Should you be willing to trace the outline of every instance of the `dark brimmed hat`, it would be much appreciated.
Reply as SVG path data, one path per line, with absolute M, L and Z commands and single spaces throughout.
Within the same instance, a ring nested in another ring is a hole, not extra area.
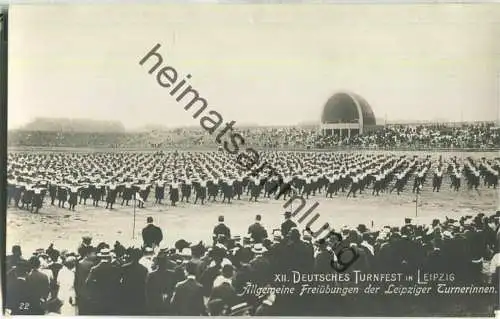
M 181 251 L 186 248 L 190 248 L 191 247 L 191 243 L 186 241 L 187 240 L 181 239 L 177 241 L 176 241 L 174 246 L 177 250 Z
M 359 224 L 357 228 L 358 231 L 362 233 L 368 232 L 367 231 L 367 226 L 364 224 Z
M 215 258 L 222 258 L 226 257 L 227 252 L 223 247 L 219 246 L 214 246 L 210 252 L 210 254 L 209 252 L 210 257 Z

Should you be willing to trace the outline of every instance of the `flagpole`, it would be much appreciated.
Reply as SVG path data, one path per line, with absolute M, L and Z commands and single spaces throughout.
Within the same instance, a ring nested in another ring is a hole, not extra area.
M 137 198 L 136 200 L 136 195 L 134 195 L 134 200 L 133 217 L 133 234 L 132 239 L 135 239 L 135 232 L 136 216 L 136 204 Z
M 417 219 L 418 215 L 418 201 L 419 189 L 417 189 L 415 203 L 416 203 L 415 208 L 415 216 Z

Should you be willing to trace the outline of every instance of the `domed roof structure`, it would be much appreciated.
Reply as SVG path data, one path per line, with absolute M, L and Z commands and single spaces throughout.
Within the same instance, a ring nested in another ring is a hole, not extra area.
M 324 107 L 321 119 L 322 124 L 345 123 L 359 123 L 364 126 L 369 125 L 376 125 L 376 120 L 372 109 L 365 99 L 357 94 L 349 92 L 339 92 L 330 97 Z

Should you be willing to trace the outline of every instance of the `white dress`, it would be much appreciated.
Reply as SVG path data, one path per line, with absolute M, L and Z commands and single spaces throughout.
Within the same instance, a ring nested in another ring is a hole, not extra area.
M 74 270 L 70 270 L 66 267 L 62 267 L 58 275 L 59 288 L 59 292 L 58 296 L 61 301 L 63 301 L 63 304 L 61 308 L 61 315 L 66 316 L 74 316 L 77 314 L 76 307 L 70 304 L 70 297 L 73 303 L 75 302 L 75 294 L 73 285 L 75 276 Z

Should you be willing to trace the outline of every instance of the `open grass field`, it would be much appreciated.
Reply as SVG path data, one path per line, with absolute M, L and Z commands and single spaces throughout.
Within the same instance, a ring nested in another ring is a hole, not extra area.
M 78 205 L 75 212 L 51 206 L 47 198 L 39 214 L 34 214 L 9 206 L 7 213 L 7 247 L 19 243 L 27 254 L 38 248 L 46 248 L 52 241 L 58 249 L 75 250 L 83 235 L 92 235 L 95 243 L 102 241 L 113 243 L 117 239 L 124 244 L 137 243 L 139 246 L 142 241 L 140 233 L 147 216 L 152 216 L 157 224 L 163 229 L 166 243 L 172 245 L 177 240 L 182 238 L 191 241 L 211 242 L 211 233 L 219 215 L 224 215 L 233 234 L 245 235 L 248 227 L 253 221 L 256 214 L 261 214 L 265 225 L 269 233 L 283 222 L 284 200 L 262 199 L 257 203 L 249 203 L 246 196 L 229 205 L 218 202 L 203 205 L 188 203 L 178 203 L 178 207 L 173 207 L 168 204 L 158 205 L 151 203 L 151 196 L 143 209 L 136 208 L 136 226 L 133 232 L 134 216 L 134 208 L 132 200 L 129 207 L 120 206 L 121 200 L 118 200 L 114 210 L 110 211 L 102 207 L 96 208 L 91 205 L 91 200 L 87 201 L 87 206 Z M 411 217 L 418 223 L 429 223 L 435 218 L 443 219 L 447 216 L 453 218 L 480 212 L 490 214 L 498 210 L 500 190 L 488 189 L 481 185 L 480 191 L 469 191 L 463 187 L 459 192 L 452 192 L 449 188 L 449 180 L 445 177 L 441 193 L 433 193 L 429 177 L 418 200 L 418 209 L 416 209 L 415 196 L 408 188 L 399 197 L 395 194 L 382 194 L 377 198 L 366 192 L 356 198 L 346 198 L 345 194 L 332 198 L 324 199 L 324 194 L 309 198 L 303 212 L 317 201 L 319 205 L 313 213 L 319 213 L 320 217 L 313 227 L 328 222 L 337 229 L 345 225 L 356 226 L 361 223 L 376 229 L 385 225 L 402 226 L 405 217 Z M 476 158 L 498 156 L 494 153 L 461 153 L 442 153 L 443 157 L 454 156 L 472 156 Z M 299 201 L 295 201 L 292 209 L 297 207 Z M 441 155 L 434 152 L 433 156 Z

